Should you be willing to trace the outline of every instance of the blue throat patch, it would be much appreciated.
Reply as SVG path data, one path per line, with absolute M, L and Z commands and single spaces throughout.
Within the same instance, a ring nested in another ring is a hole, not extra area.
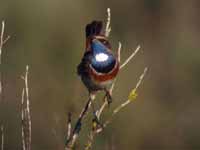
M 106 47 L 107 46 L 104 46 L 101 42 L 97 41 L 93 41 L 91 46 L 93 54 L 93 56 L 91 62 L 92 67 L 98 72 L 101 73 L 107 73 L 109 72 L 114 68 L 116 61 L 115 57 L 110 53 L 108 51 Z

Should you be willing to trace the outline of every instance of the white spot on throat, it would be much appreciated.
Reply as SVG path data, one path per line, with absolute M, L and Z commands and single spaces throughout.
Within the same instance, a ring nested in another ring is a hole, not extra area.
M 108 59 L 108 55 L 104 53 L 99 53 L 95 55 L 95 59 L 100 62 L 106 61 Z

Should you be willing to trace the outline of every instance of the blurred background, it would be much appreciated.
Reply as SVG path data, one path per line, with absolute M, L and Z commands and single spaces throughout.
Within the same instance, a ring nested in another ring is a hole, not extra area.
M 114 92 L 114 101 L 111 108 L 107 109 L 103 116 L 103 120 L 109 117 L 111 110 L 126 100 L 130 91 L 135 85 L 144 68 L 148 66 L 149 70 L 139 90 L 137 100 L 123 109 L 103 133 L 97 136 L 93 149 L 98 150 L 173 150 L 177 149 L 186 150 L 195 150 L 200 149 L 200 81 L 200 22 L 199 17 L 200 9 L 200 1 L 195 0 L 185 1 L 163 0 L 125 0 L 121 1 L 111 0 L 83 0 L 36 0 L 32 1 L 22 0 L 15 1 L 11 0 L 0 0 L 0 20 L 6 20 L 5 35 L 12 36 L 3 49 L 1 70 L 3 81 L 3 97 L 1 97 L 0 122 L 4 124 L 5 136 L 5 150 L 16 150 L 21 149 L 21 117 L 20 106 L 23 81 L 20 76 L 24 73 L 26 64 L 30 65 L 29 81 L 32 122 L 32 150 L 62 150 L 66 131 L 67 112 L 72 112 L 73 124 L 86 101 L 88 93 L 76 73 L 76 68 L 83 54 L 85 46 L 85 38 L 84 31 L 85 25 L 95 19 L 106 21 L 106 8 L 111 7 L 111 24 L 112 28 L 110 39 L 115 53 L 118 46 L 118 41 L 122 41 L 122 61 L 126 59 L 140 43 L 141 50 L 119 75 Z M 84 145 L 92 118 L 86 120 L 76 149 L 81 149 Z M 96 107 L 100 105 L 102 101 L 97 99 Z M 102 94 L 97 98 L 101 99 Z

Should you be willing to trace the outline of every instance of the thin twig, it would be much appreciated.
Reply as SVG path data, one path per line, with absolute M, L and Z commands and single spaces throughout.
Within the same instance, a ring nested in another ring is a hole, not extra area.
M 24 112 L 24 107 L 23 109 L 24 105 L 24 90 L 25 92 L 24 87 L 22 91 L 21 104 L 21 116 L 22 124 L 21 129 L 22 127 L 22 134 L 21 132 L 22 136 L 22 149 L 25 150 L 26 150 L 25 143 L 25 125 Z
M 140 48 L 140 46 L 138 46 L 134 52 L 128 57 L 120 67 L 120 70 L 126 66 L 135 55 L 136 55 Z M 97 112 L 97 116 L 99 120 L 101 115 L 101 114 L 106 106 L 107 105 L 107 101 L 105 99 L 104 102 L 101 106 L 99 110 Z M 118 51 L 117 57 L 119 62 L 120 62 L 121 58 L 121 49 L 122 45 L 121 42 L 119 42 Z M 117 79 L 115 79 L 111 86 L 110 91 L 111 95 L 114 88 L 116 80 Z
M 12 37 L 8 35 L 3 41 L 3 45 L 7 43 L 7 41 Z
M 139 87 L 140 86 L 142 81 L 145 76 L 147 71 L 148 71 L 148 67 L 145 67 L 145 68 L 142 74 L 141 74 L 139 79 L 136 85 L 135 90 L 136 91 Z
M 129 99 L 127 100 L 118 107 L 115 109 L 114 110 L 110 119 L 109 119 L 100 127 L 96 128 L 96 129 L 91 131 L 89 135 L 89 140 L 88 138 L 87 145 L 85 146 L 85 150 L 90 150 L 92 146 L 93 141 L 96 134 L 98 134 L 103 131 L 104 128 L 110 123 L 111 123 L 113 117 L 123 108 L 129 104 L 129 103 L 133 100 Z M 135 94 L 137 90 L 141 84 L 142 81 L 147 71 L 147 68 L 145 68 L 143 73 L 141 75 L 137 83 L 135 88 L 134 89 Z
M 114 110 L 112 114 L 112 119 L 113 117 L 114 116 L 122 109 L 135 99 L 137 95 L 137 91 L 141 84 L 145 76 L 148 69 L 147 67 L 146 67 L 143 72 L 140 76 L 138 81 L 135 87 L 131 92 L 130 94 L 134 94 L 134 98 L 131 99 L 129 95 L 129 97 L 128 100 L 127 100 L 119 106 L 116 108 Z M 111 119 L 105 122 L 107 123 L 104 124 L 104 128 L 105 127 L 110 123 Z
M 106 99 L 108 97 L 104 97 L 104 101 L 103 99 L 104 102 L 101 106 L 99 110 L 98 110 L 96 115 L 99 120 L 100 120 L 100 117 L 103 111 L 108 104 L 108 103 Z M 113 90 L 116 82 L 116 79 L 115 79 L 112 84 L 110 88 L 110 94 L 112 95 Z
M 0 66 L 2 62 L 1 58 L 2 59 L 1 57 L 2 55 L 3 42 L 4 32 L 5 27 L 5 23 L 6 22 L 2 21 L 1 33 L 0 38 Z M 2 70 L 0 73 L 0 91 L 1 101 L 2 99 Z
M 68 113 L 68 117 L 67 128 L 67 139 L 69 139 L 71 134 L 71 113 Z
M 28 127 L 29 132 L 28 143 L 29 141 L 29 146 L 28 150 L 32 149 L 31 148 L 31 121 L 30 106 L 29 91 L 28 80 L 29 68 L 28 64 L 26 67 L 25 82 L 25 87 L 26 95 L 26 99 L 27 105 L 26 103 L 27 108 L 26 106 L 27 112 L 27 116 L 29 127 L 28 125 L 29 129 Z
M 0 43 L 0 66 L 1 64 L 1 57 L 3 45 L 3 39 L 5 24 L 3 20 L 2 22 L 1 30 Z M 1 150 L 5 149 L 4 148 L 4 136 L 3 129 L 3 125 L 1 125 Z M 1 102 L 3 97 L 2 94 L 2 70 L 0 73 L 0 95 L 1 99 L 0 102 Z
M 118 49 L 117 58 L 119 63 L 121 60 L 121 49 L 122 45 L 121 42 L 119 42 Z
M 4 37 L 5 22 L 4 21 L 2 21 L 2 27 L 1 27 L 1 36 L 0 36 L 0 56 L 1 56 L 2 53 L 3 43 L 4 40 L 3 40 L 3 37 Z M 0 64 L 1 64 L 1 59 L 0 59 Z M 0 57 L 0 58 L 2 58 Z
M 111 21 L 111 12 L 110 8 L 107 8 L 107 19 L 105 32 L 105 36 L 108 37 L 109 37 L 109 35 L 111 31 L 110 23 Z
M 21 112 L 22 122 L 22 142 L 23 150 L 31 150 L 31 122 L 30 105 L 29 93 L 28 78 L 29 71 L 29 67 L 27 64 L 26 69 L 26 71 L 24 76 L 22 76 L 23 81 L 24 79 L 24 85 L 25 83 L 22 93 L 22 103 L 21 101 L 22 108 Z M 23 105 L 25 105 L 24 100 L 25 94 L 26 96 L 26 106 Z
M 120 67 L 120 69 L 121 69 L 128 64 L 131 59 L 135 56 L 140 49 L 140 44 L 136 49 L 126 60 Z
M 132 100 L 133 99 L 129 99 L 127 100 L 119 106 L 113 110 L 113 112 L 110 119 L 109 119 L 101 126 L 96 126 L 96 128 L 92 130 L 91 131 L 89 134 L 89 138 L 86 145 L 85 146 L 85 150 L 90 150 L 92 146 L 92 145 L 95 135 L 103 131 L 103 130 L 111 121 L 114 116 L 123 108 L 129 104 Z M 144 70 L 145 71 L 141 74 L 139 79 L 134 89 L 133 90 L 135 95 L 139 87 L 140 86 L 143 79 L 146 74 L 147 70 L 147 66 Z M 107 102 L 104 102 L 100 108 L 97 114 L 97 116 L 98 120 L 99 120 L 102 113 L 107 104 Z M 114 81 L 111 87 L 111 90 L 113 90 L 115 83 Z
M 10 36 L 8 36 L 4 39 L 5 26 L 5 22 L 3 19 L 1 28 L 0 41 L 0 65 L 2 62 L 2 57 L 1 59 L 3 46 L 10 38 Z M 1 85 L 0 87 L 0 93 L 1 91 Z
M 82 123 L 82 119 L 84 118 L 88 111 L 91 106 L 91 105 L 95 98 L 93 95 L 90 95 L 88 100 L 85 106 L 82 110 L 76 123 L 72 133 L 68 139 L 67 140 L 65 146 L 65 150 L 72 150 L 74 147 L 76 141 L 78 137 L 79 133 L 81 129 Z
M 4 40 L 5 25 L 5 21 L 2 21 L 1 29 L 0 38 L 0 66 L 2 66 L 2 54 L 3 46 L 8 40 L 10 36 L 9 36 Z M 4 101 L 3 100 L 3 94 L 2 91 L 3 93 L 3 88 L 2 81 L 3 83 L 2 78 L 2 69 L 0 72 L 0 102 Z M 5 149 L 4 148 L 4 127 L 5 126 L 1 125 L 1 150 Z

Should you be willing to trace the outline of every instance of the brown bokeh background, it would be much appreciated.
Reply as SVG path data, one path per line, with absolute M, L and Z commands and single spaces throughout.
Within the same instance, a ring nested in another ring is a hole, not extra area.
M 73 118 L 76 119 L 87 98 L 87 91 L 76 74 L 76 67 L 83 55 L 85 44 L 84 29 L 86 24 L 95 19 L 106 21 L 106 11 L 107 7 L 111 8 L 112 16 L 111 21 L 112 29 L 110 38 L 115 53 L 120 40 L 123 44 L 122 51 L 122 60 L 125 60 L 136 47 L 139 43 L 142 48 L 135 58 L 129 63 L 125 69 L 120 72 L 114 93 L 114 101 L 110 109 L 116 107 L 126 99 L 130 91 L 135 85 L 145 66 L 149 66 L 149 70 L 139 91 L 139 95 L 136 101 L 124 109 L 95 141 L 94 146 L 94 150 L 170 150 L 174 149 L 189 150 L 195 150 L 200 149 L 200 145 L 199 141 L 200 137 L 200 67 L 200 22 L 199 18 L 200 10 L 200 1 L 194 0 L 187 1 L 161 0 L 126 0 L 120 1 L 112 0 L 108 1 L 104 0 L 99 1 L 95 0 L 32 0 L 34 1 L 20 0 L 16 1 L 10 0 L 1 0 L 0 5 L 0 20 L 6 20 L 6 34 L 12 37 L 6 44 L 3 49 L 1 70 L 3 75 L 3 100 L 1 97 L 0 121 L 4 124 L 5 132 L 5 150 L 14 150 L 21 149 L 21 132 L 20 105 L 23 82 L 20 77 L 24 71 L 26 63 L 30 65 L 30 73 L 29 80 L 32 121 L 32 150 L 46 150 L 63 149 L 64 141 L 64 137 L 66 130 L 66 116 L 69 111 L 73 113 Z M 84 145 L 90 120 L 88 118 L 85 122 L 78 145 L 78 150 Z M 100 99 L 96 107 L 101 103 Z M 109 115 L 104 115 L 104 119 Z

